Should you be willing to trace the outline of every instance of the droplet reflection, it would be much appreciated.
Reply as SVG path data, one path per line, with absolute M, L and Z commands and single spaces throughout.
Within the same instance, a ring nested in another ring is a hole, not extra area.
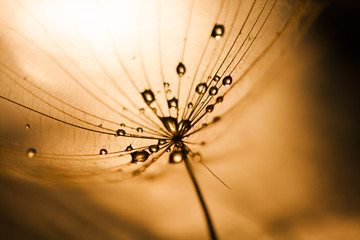
M 101 149 L 100 151 L 100 155 L 106 155 L 107 154 L 107 150 L 105 149 Z
M 180 62 L 177 67 L 176 70 L 176 71 L 179 76 L 180 77 L 181 77 L 185 74 L 186 70 L 186 69 L 183 63 Z
M 199 94 L 204 94 L 207 90 L 207 85 L 205 83 L 201 83 L 197 85 L 195 91 Z
M 35 149 L 31 148 L 27 150 L 27 157 L 30 159 L 36 156 L 36 152 L 37 153 Z
M 211 34 L 211 37 L 214 37 L 215 39 L 219 39 L 223 36 L 224 32 L 224 26 L 222 25 L 215 25 Z
M 232 77 L 230 76 L 226 76 L 223 80 L 223 82 L 222 82 L 224 86 L 228 86 L 231 85 L 232 81 Z

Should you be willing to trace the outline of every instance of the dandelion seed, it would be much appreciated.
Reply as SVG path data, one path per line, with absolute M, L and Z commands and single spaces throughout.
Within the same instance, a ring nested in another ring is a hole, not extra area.
M 70 6 L 65 3 L 59 4 L 64 8 L 38 4 L 27 5 L 21 1 L 3 4 L 6 11 L 17 16 L 16 22 L 13 17 L 1 24 L 1 36 L 8 36 L 0 63 L 1 91 L 0 100 L 14 105 L 37 128 L 32 130 L 39 145 L 27 150 L 26 155 L 37 168 L 39 178 L 66 181 L 106 179 L 116 173 L 114 181 L 126 179 L 127 169 L 131 176 L 137 176 L 145 172 L 147 168 L 165 155 L 169 157 L 168 163 L 184 163 L 201 202 L 210 237 L 216 239 L 217 235 L 190 163 L 194 161 L 202 162 L 200 153 L 192 153 L 191 139 L 199 138 L 194 144 L 200 147 L 210 140 L 201 138 L 210 126 L 215 125 L 228 110 L 244 97 L 242 81 L 263 57 L 290 24 L 297 8 L 297 0 L 292 5 L 283 0 L 261 1 L 238 0 L 205 5 L 184 2 L 180 8 L 177 2 L 165 3 L 159 2 L 156 8 L 145 1 L 140 4 L 135 3 L 95 2 L 77 3 Z M 18 143 L 9 137 L 9 149 L 0 152 L 1 157 L 11 155 L 10 149 L 18 148 L 24 158 L 24 150 L 17 147 L 26 145 L 25 139 Z M 31 167 L 24 166 L 19 171 L 34 175 Z M 15 169 L 22 165 L 20 160 L 7 163 Z M 50 153 L 42 153 L 39 149 L 51 149 Z M 170 16 L 188 16 L 177 20 Z M 29 131 L 30 125 L 24 121 L 25 129 Z M 232 101 L 222 103 L 225 96 Z M 36 34 L 31 34 L 25 29 L 32 29 Z M 220 116 L 212 116 L 220 109 Z M 104 146 L 98 153 L 97 146 Z M 46 135 L 56 136 L 48 139 Z M 141 16 L 153 16 L 147 19 Z

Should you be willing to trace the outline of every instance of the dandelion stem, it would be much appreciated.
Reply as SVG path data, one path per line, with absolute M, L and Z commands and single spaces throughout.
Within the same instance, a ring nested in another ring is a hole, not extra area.
M 208 228 L 211 239 L 211 240 L 215 240 L 218 239 L 216 235 L 214 227 L 208 210 L 204 199 L 201 192 L 200 188 L 195 177 L 191 166 L 188 158 L 187 157 L 183 159 L 188 173 L 195 188 L 196 192 L 201 204 L 203 211 L 205 215 Z

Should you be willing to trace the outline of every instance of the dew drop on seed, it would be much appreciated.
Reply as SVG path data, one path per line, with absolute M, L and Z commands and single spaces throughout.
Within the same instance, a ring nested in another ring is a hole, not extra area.
M 152 145 L 150 146 L 149 147 L 149 151 L 152 153 L 157 152 L 159 149 L 159 145 Z
M 132 151 L 133 149 L 132 145 L 130 143 L 130 145 L 126 147 L 125 151 Z
M 194 153 L 192 157 L 194 161 L 199 162 L 203 161 L 202 160 L 202 157 L 200 153 L 196 152 L 197 153 Z
M 211 113 L 214 109 L 214 105 L 208 105 L 206 108 L 206 112 L 209 113 Z
M 170 152 L 171 150 L 170 146 L 169 148 L 166 149 L 166 152 Z
M 144 113 L 145 111 L 145 109 L 143 108 L 141 108 L 139 109 L 140 113 Z
M 191 126 L 191 122 L 188 120 L 181 120 L 178 125 L 178 131 L 180 135 L 184 135 L 189 129 L 190 131 Z
M 121 128 L 122 127 L 125 127 L 126 125 L 124 123 L 120 123 Z
M 218 116 L 217 116 L 213 118 L 213 123 L 215 123 L 219 121 L 220 121 L 221 118 Z
M 224 34 L 224 27 L 225 26 L 216 24 L 213 29 L 212 34 L 211 32 L 211 37 L 215 38 L 216 39 L 220 39 Z
M 226 76 L 223 80 L 223 82 L 222 82 L 224 86 L 228 86 L 231 85 L 232 81 L 232 77 L 230 76 Z
M 185 74 L 186 70 L 186 69 L 183 63 L 180 62 L 177 67 L 176 70 L 176 71 L 179 76 L 180 77 L 181 77 Z
M 191 108 L 189 109 L 193 108 L 193 103 L 190 102 L 188 105 L 188 108 Z
M 100 151 L 100 155 L 106 155 L 107 154 L 107 150 L 105 149 L 101 149 Z
M 204 94 L 207 90 L 207 85 L 205 83 L 201 83 L 197 85 L 195 91 L 199 94 Z
M 142 133 L 143 132 L 143 128 L 139 127 L 136 129 L 138 133 Z
M 143 92 L 141 94 L 145 102 L 149 105 L 155 100 L 155 97 L 153 92 L 149 89 L 147 90 L 146 90 Z
M 183 161 L 184 159 L 184 153 L 180 150 L 175 150 L 170 154 L 169 161 L 171 163 L 179 163 Z
M 219 96 L 218 98 L 217 96 L 216 103 L 220 103 L 223 102 L 223 96 Z
M 131 157 L 132 157 L 131 163 L 141 163 L 147 160 L 149 156 L 149 153 L 144 150 L 140 151 L 138 151 L 131 153 Z
M 167 88 L 171 85 L 170 84 L 166 82 L 164 82 L 164 87 Z
M 27 157 L 30 159 L 36 156 L 36 150 L 32 148 L 31 148 L 27 150 Z
M 162 121 L 162 122 L 164 126 L 168 131 L 170 133 L 173 135 L 174 135 L 178 133 L 178 123 L 176 118 L 170 117 L 163 117 L 159 119 Z
M 126 131 L 122 129 L 118 129 L 117 132 L 117 136 L 124 136 L 126 132 L 124 132 Z
M 208 126 L 209 125 L 205 123 L 201 125 L 203 126 L 202 127 L 204 128 Z
M 170 100 L 168 100 L 168 106 L 169 108 L 173 108 L 174 109 L 175 107 L 175 110 L 178 106 L 178 101 L 175 97 Z
M 30 125 L 28 124 L 25 125 L 26 130 L 29 130 L 30 129 Z
M 166 140 L 164 139 L 159 139 L 158 142 L 159 145 L 162 145 L 166 143 Z
M 217 94 L 218 92 L 218 90 L 216 86 L 214 86 L 210 88 L 209 91 L 209 95 L 213 96 Z
M 171 90 L 169 88 L 166 92 L 167 94 L 171 94 Z
M 213 79 L 216 83 L 217 82 L 220 80 L 220 76 L 216 75 L 213 77 Z

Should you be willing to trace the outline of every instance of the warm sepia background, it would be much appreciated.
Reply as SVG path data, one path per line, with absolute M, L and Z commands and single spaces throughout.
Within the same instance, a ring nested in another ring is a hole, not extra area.
M 335 240 L 340 239 L 353 240 L 360 239 L 359 114 L 359 81 L 360 77 L 358 37 L 359 21 L 357 16 L 360 5 L 355 1 L 329 2 L 299 42 L 288 44 L 276 59 L 267 62 L 266 68 L 244 99 L 237 103 L 225 102 L 232 109 L 224 115 L 220 124 L 213 126 L 213 130 L 198 137 L 212 140 L 200 149 L 203 160 L 232 190 L 227 189 L 200 164 L 194 164 L 195 173 L 199 180 L 220 238 L 227 239 Z M 12 164 L 8 158 L 1 159 L 0 192 L 0 233 L 2 239 L 208 239 L 206 225 L 196 196 L 183 164 L 168 165 L 166 156 L 146 173 L 120 182 L 82 183 L 78 185 L 27 177 L 4 169 Z M 45 146 L 60 150 L 75 149 L 82 144 L 60 138 L 62 133 L 66 136 L 70 133 L 66 129 L 59 135 L 50 134 L 57 126 L 44 127 L 46 122 L 36 121 L 36 113 L 26 117 L 9 103 L 0 100 L 1 143 L 15 144 L 31 138 L 16 128 L 24 125 L 24 119 L 33 119 L 42 132 L 36 140 Z M 32 68 L 25 70 L 40 79 L 44 78 L 59 80 L 60 76 L 53 72 L 52 63 L 39 56 L 31 55 L 31 51 L 11 41 L 10 33 L 2 28 L 0 33 L 1 61 L 16 65 L 17 61 Z M 10 7 L 0 9 L 2 15 L 10 18 L 18 13 Z M 72 101 L 88 104 L 81 96 L 69 95 Z M 42 37 L 28 28 L 28 33 L 34 33 L 34 39 L 42 43 Z M 164 63 L 164 71 L 174 71 L 174 65 Z M 91 151 L 95 144 L 95 140 L 82 148 Z M 72 89 L 58 89 L 63 97 Z M 152 44 L 152 40 L 144 37 L 143 45 Z M 0 75 L 2 85 L 8 84 L 4 75 Z M 111 147 L 106 138 L 99 142 Z M 7 0 L 1 0 L 2 5 L 10 6 Z M 28 146 L 20 146 L 19 150 L 26 150 Z M 203 30 L 199 21 L 199 35 Z M 57 86 L 43 86 L 56 90 Z M 6 58 L 12 54 L 18 59 Z M 85 142 L 88 136 L 79 136 Z M 2 24 L 7 22 L 1 17 Z M 61 43 L 65 39 L 56 39 Z M 192 36 L 197 36 L 195 29 Z

